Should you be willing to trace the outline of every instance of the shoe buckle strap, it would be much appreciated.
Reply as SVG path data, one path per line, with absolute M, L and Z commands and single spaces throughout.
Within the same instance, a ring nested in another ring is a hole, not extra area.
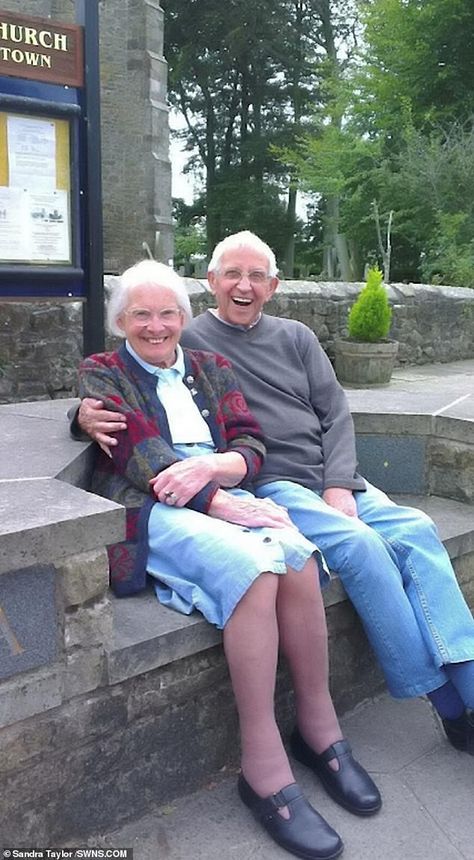
M 347 740 L 343 739 L 344 740 L 337 741 L 326 749 L 323 753 L 319 754 L 317 758 L 326 763 L 335 758 L 339 759 L 345 756 L 350 756 L 352 752 L 351 746 Z
M 295 783 L 294 783 L 284 787 L 280 790 L 272 795 L 264 799 L 260 807 L 262 816 L 270 820 L 278 810 L 289 805 L 293 801 L 302 796 L 301 788 Z

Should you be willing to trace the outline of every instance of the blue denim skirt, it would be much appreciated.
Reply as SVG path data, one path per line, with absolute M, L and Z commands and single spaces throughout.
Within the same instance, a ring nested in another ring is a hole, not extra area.
M 160 602 L 187 615 L 195 609 L 199 610 L 209 622 L 220 628 L 224 627 L 237 604 L 257 577 L 264 571 L 284 575 L 288 566 L 299 571 L 313 554 L 316 559 L 321 585 L 328 580 L 328 571 L 323 558 L 316 545 L 295 530 L 262 527 L 250 528 L 223 521 L 186 508 L 175 508 L 158 502 L 152 507 L 148 528 L 149 549 L 147 570 L 155 579 L 155 589 Z M 252 495 L 240 488 L 227 491 L 239 497 L 253 499 Z

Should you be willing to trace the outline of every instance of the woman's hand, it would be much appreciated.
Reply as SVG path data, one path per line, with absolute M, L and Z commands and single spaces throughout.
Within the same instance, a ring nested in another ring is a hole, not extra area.
M 286 509 L 276 504 L 270 499 L 260 499 L 256 498 L 246 499 L 239 498 L 223 490 L 219 490 L 214 496 L 208 512 L 210 516 L 241 525 L 252 527 L 297 528 L 290 519 Z
M 170 498 L 174 507 L 182 507 L 208 483 L 214 479 L 215 468 L 212 455 L 205 455 L 192 457 L 176 462 L 159 472 L 150 482 L 151 487 L 157 499 L 161 502 L 170 504 Z

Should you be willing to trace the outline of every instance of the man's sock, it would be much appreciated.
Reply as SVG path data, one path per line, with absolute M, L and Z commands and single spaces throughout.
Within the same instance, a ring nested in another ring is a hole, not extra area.
M 474 709 L 474 660 L 457 663 L 445 664 L 444 669 L 450 680 L 456 689 L 466 708 Z
M 448 681 L 444 685 L 437 689 L 427 693 L 427 696 L 437 711 L 441 718 L 446 719 L 456 719 L 461 716 L 464 711 L 465 707 L 464 703 L 456 688 L 452 682 Z

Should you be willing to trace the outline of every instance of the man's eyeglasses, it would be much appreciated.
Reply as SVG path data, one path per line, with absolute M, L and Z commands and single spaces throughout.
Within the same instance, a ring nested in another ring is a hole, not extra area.
M 174 308 L 164 309 L 160 311 L 153 311 L 146 309 L 135 308 L 130 310 L 125 311 L 126 315 L 130 317 L 136 323 L 145 325 L 151 322 L 156 315 L 160 321 L 164 323 L 176 323 L 179 319 L 182 313 L 182 311 L 178 308 Z
M 243 272 L 237 269 L 227 269 L 222 273 L 222 277 L 227 281 L 233 285 L 237 285 L 245 277 L 247 277 L 249 282 L 252 286 L 259 286 L 264 284 L 269 279 L 269 275 L 265 272 L 261 270 L 255 270 L 248 272 Z

